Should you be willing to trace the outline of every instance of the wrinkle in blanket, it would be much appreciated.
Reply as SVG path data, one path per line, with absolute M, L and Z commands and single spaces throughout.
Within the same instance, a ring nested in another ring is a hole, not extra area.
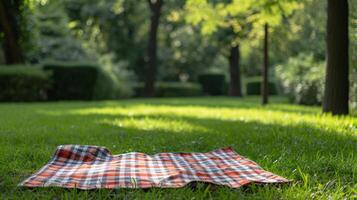
M 68 188 L 90 189 L 105 188 L 111 189 L 116 188 L 148 188 L 152 187 L 171 188 L 175 188 L 182 187 L 189 183 L 194 181 L 211 183 L 236 188 L 249 183 L 282 183 L 289 182 L 289 180 L 264 170 L 256 163 L 238 154 L 230 147 L 220 149 L 205 153 L 160 153 L 153 155 L 149 155 L 142 153 L 134 152 L 116 155 L 112 155 L 110 151 L 105 147 L 82 145 L 60 145 L 51 160 L 40 170 L 18 185 L 28 187 L 45 187 L 52 186 Z

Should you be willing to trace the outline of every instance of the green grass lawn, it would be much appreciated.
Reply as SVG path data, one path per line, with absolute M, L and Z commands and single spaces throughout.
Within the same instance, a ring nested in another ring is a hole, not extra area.
M 320 108 L 290 105 L 282 98 L 273 98 L 271 104 L 265 107 L 260 106 L 258 98 L 252 97 L 241 99 L 217 97 L 210 98 L 135 99 L 131 100 L 92 102 L 16 103 L 0 103 L 0 198 L 35 199 L 55 199 L 99 198 L 154 199 L 158 198 L 167 199 L 205 199 L 209 198 L 220 199 L 254 198 L 259 199 L 324 199 L 357 198 L 357 117 L 334 117 L 321 114 Z M 115 154 L 136 151 L 152 154 L 160 152 L 183 152 L 197 151 L 204 152 L 227 146 L 231 146 L 240 154 L 257 162 L 265 169 L 295 181 L 291 185 L 275 186 L 271 185 L 232 189 L 224 187 L 208 187 L 200 184 L 196 188 L 188 187 L 177 189 L 152 189 L 148 190 L 128 189 L 85 191 L 51 188 L 26 189 L 17 187 L 18 183 L 48 162 L 57 146 L 62 144 L 82 144 L 106 146 Z

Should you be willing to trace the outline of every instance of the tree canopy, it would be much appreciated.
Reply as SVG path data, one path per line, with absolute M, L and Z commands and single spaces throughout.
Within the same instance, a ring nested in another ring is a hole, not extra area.
M 163 1 L 157 34 L 157 62 L 156 81 L 179 81 L 197 82 L 200 74 L 217 73 L 224 75 L 228 81 L 240 76 L 230 84 L 242 89 L 241 94 L 246 93 L 246 83 L 262 75 L 263 55 L 264 24 L 269 24 L 269 80 L 276 82 L 281 91 L 298 98 L 294 91 L 301 91 L 312 87 L 310 84 L 318 81 L 309 81 L 296 85 L 296 88 L 288 88 L 283 84 L 282 77 L 290 77 L 288 63 L 303 56 L 303 60 L 308 60 L 312 57 L 312 68 L 318 69 L 326 60 L 326 39 L 327 2 L 315 0 L 298 1 L 294 0 L 223 0 L 193 0 L 181 1 Z M 40 64 L 51 60 L 92 62 L 110 66 L 139 84 L 143 83 L 147 77 L 145 69 L 148 64 L 147 44 L 150 33 L 150 21 L 151 11 L 147 1 L 134 2 L 127 0 L 17 0 L 2 2 L 1 6 L 9 12 L 1 12 L 0 22 L 0 63 L 19 63 Z M 354 51 L 356 47 L 355 37 L 356 1 L 349 0 L 349 25 L 350 47 L 350 79 L 355 80 L 356 62 Z M 355 81 L 349 81 L 351 91 L 357 91 Z M 301 77 L 310 78 L 302 73 Z M 278 71 L 276 66 L 280 66 Z

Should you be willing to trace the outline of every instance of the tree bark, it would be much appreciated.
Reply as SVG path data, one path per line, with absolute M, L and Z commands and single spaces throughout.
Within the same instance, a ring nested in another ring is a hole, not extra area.
M 329 112 L 335 115 L 341 115 L 348 114 L 349 110 L 348 104 L 349 92 L 349 60 L 348 51 L 349 53 L 348 44 L 348 0 L 328 0 L 327 37 L 327 64 L 325 86 L 325 91 L 323 105 L 323 112 Z
M 264 105 L 268 104 L 268 97 L 269 93 L 268 82 L 269 57 L 268 40 L 269 35 L 268 34 L 268 24 L 265 24 L 264 29 L 264 34 L 265 32 L 264 39 L 264 63 L 262 71 L 262 80 L 261 89 L 262 101 L 262 105 Z
M 4 34 L 3 48 L 4 50 L 5 60 L 6 64 L 12 64 L 21 63 L 23 62 L 23 58 L 20 45 L 19 44 L 20 34 L 17 26 L 15 25 L 17 24 L 15 15 L 19 13 L 18 10 L 20 8 L 14 8 L 16 9 L 11 8 L 10 2 L 2 1 L 0 1 L 0 25 Z M 14 3 L 16 4 L 12 6 L 19 6 L 18 3 Z M 18 12 L 13 12 L 13 11 L 17 11 Z
M 230 50 L 229 63 L 230 77 L 229 92 L 229 96 L 231 96 L 242 97 L 241 84 L 240 64 L 240 50 L 239 45 L 234 45 L 236 46 L 232 46 Z
M 163 2 L 162 0 L 158 0 L 154 1 L 152 0 L 148 0 L 148 3 L 151 11 L 150 26 L 149 37 L 147 49 L 147 59 L 148 57 L 146 69 L 145 92 L 145 96 L 149 97 L 153 97 L 155 94 L 155 85 L 157 69 L 157 34 L 159 25 L 159 21 L 161 13 L 161 9 Z

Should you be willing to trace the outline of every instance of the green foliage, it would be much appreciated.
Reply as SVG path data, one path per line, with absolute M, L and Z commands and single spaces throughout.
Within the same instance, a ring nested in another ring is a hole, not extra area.
M 285 91 L 291 98 L 295 102 L 301 104 L 312 105 L 316 105 L 321 104 L 324 90 L 325 66 L 325 62 L 319 62 L 315 60 L 313 54 L 299 54 L 297 57 L 291 58 L 284 64 L 280 65 L 276 67 L 276 74 L 280 75 L 277 78 L 280 80 Z
M 192 83 L 172 82 L 159 82 L 157 85 L 157 90 L 156 92 L 158 97 L 187 97 L 198 96 L 202 95 L 202 93 L 201 88 L 199 84 Z
M 189 97 L 198 96 L 202 95 L 202 91 L 200 85 L 195 83 L 183 82 L 157 82 L 155 86 L 156 90 L 155 88 L 156 93 L 155 96 L 158 97 Z M 139 97 L 144 96 L 144 85 L 142 84 L 137 84 L 135 87 L 135 96 Z
M 326 28 L 327 12 L 326 14 L 327 1 L 311 0 L 306 0 L 303 9 L 296 10 L 290 18 L 282 23 L 271 35 L 271 43 L 272 53 L 276 60 L 275 62 L 285 62 L 287 57 L 293 57 L 304 52 L 308 54 L 313 53 L 315 58 L 318 60 L 325 60 L 326 48 L 325 35 L 326 37 Z
M 261 93 L 261 88 L 262 78 L 260 77 L 256 77 L 258 78 L 251 78 L 245 79 L 246 90 L 246 94 L 249 95 L 260 95 Z M 277 88 L 275 82 L 271 82 L 271 81 L 268 83 L 269 95 L 277 95 L 278 93 Z
M 32 21 L 33 17 L 32 7 L 31 6 L 33 0 L 7 0 L 2 2 L 8 12 L 9 16 L 7 18 L 9 25 L 14 28 L 14 32 L 12 36 L 17 39 L 21 49 L 21 57 L 28 52 L 26 51 L 31 51 L 35 43 L 33 40 L 33 25 Z M 2 41 L 5 40 L 5 36 L 3 32 L 4 27 L 0 27 L 0 45 L 2 45 Z M 5 63 L 5 61 L 0 57 L 0 63 Z M 8 25 L 3 24 L 7 27 Z
M 75 61 L 78 60 L 90 59 L 86 55 L 86 53 L 83 48 L 80 40 L 76 39 L 72 34 L 68 26 L 69 20 L 63 6 L 63 1 L 47 1 L 44 3 L 39 2 L 34 8 L 34 14 L 32 20 L 28 20 L 33 23 L 33 39 L 36 43 L 35 48 L 27 53 L 28 59 L 32 62 L 40 62 L 44 60 Z
M 226 85 L 225 76 L 222 74 L 203 74 L 198 77 L 198 81 L 199 81 L 202 87 L 203 93 L 206 95 L 222 95 L 226 94 L 226 90 L 227 86 Z
M 287 62 L 287 58 L 305 54 L 313 53 L 315 61 L 319 63 L 325 60 L 326 1 L 314 0 L 306 0 L 302 1 L 288 0 L 271 1 L 265 0 L 190 0 L 186 1 L 172 0 L 166 2 L 162 14 L 158 36 L 158 73 L 157 80 L 162 81 L 197 81 L 196 77 L 200 74 L 208 72 L 213 68 L 215 72 L 224 74 L 228 72 L 226 59 L 228 46 L 234 43 L 239 43 L 241 51 L 241 68 L 242 76 L 256 76 L 261 74 L 263 24 L 268 22 L 270 26 L 270 65 L 274 66 Z M 15 5 L 10 6 L 13 12 L 19 16 L 16 22 L 21 37 L 21 45 L 26 53 L 26 63 L 41 63 L 48 59 L 94 62 L 99 64 L 104 73 L 99 73 L 98 79 L 107 79 L 116 89 L 107 86 L 101 81 L 94 91 L 106 93 L 95 95 L 99 98 L 119 96 L 115 93 L 111 96 L 109 91 L 119 90 L 120 97 L 130 96 L 131 90 L 131 81 L 143 81 L 146 60 L 145 56 L 150 13 L 145 1 L 138 2 L 123 0 L 29 0 L 23 1 L 17 0 L 7 2 Z M 356 107 L 357 76 L 356 47 L 356 1 L 349 0 L 350 16 L 350 100 L 352 107 Z M 320 88 L 316 87 L 306 94 L 314 94 Z M 107 55 L 111 56 L 110 62 L 102 63 Z M 2 44 L 3 34 L 0 30 L 0 43 Z M 130 72 L 134 70 L 139 80 Z M 319 102 L 315 100 L 307 104 Z M 275 75 L 278 79 L 280 74 Z
M 168 22 L 160 26 L 166 31 L 161 31 L 160 35 L 165 39 L 165 43 L 160 45 L 158 52 L 159 66 L 158 79 L 165 81 L 182 81 L 180 78 L 185 75 L 189 81 L 196 81 L 196 77 L 210 66 L 212 66 L 216 59 L 218 53 L 218 49 L 215 42 L 206 37 L 203 37 L 196 33 L 196 29 L 188 25 L 183 24 L 183 22 Z M 170 35 L 165 33 L 170 32 Z M 174 25 L 176 28 L 172 29 Z
M 127 91 L 120 90 L 124 87 L 130 87 L 129 85 L 121 86 L 120 83 L 110 70 L 99 67 L 98 65 L 85 63 L 58 63 L 48 63 L 44 65 L 44 69 L 52 72 L 53 87 L 49 94 L 50 99 L 55 100 L 83 100 L 106 99 L 115 99 L 121 97 L 127 96 Z
M 91 100 L 94 96 L 94 92 L 99 71 L 98 72 L 98 67 L 91 65 L 86 64 L 54 63 L 44 64 L 44 69 L 50 71 L 52 75 L 51 77 L 53 81 L 53 87 L 49 93 L 49 98 L 52 100 Z
M 248 1 L 244 0 L 234 0 L 227 3 L 223 2 L 215 3 L 211 3 L 206 0 L 188 0 L 185 5 L 185 9 L 187 12 L 186 21 L 194 25 L 201 25 L 203 34 L 211 34 L 215 32 L 220 28 L 224 28 L 231 27 L 238 37 L 233 40 L 234 43 L 240 42 L 242 35 L 242 31 L 248 26 L 252 26 L 252 31 L 249 31 L 249 35 L 262 37 L 263 33 L 263 27 L 265 23 L 269 23 L 271 27 L 279 25 L 283 18 L 283 14 L 285 16 L 291 15 L 293 11 L 300 8 L 302 6 L 297 1 L 285 0 L 276 1 L 258 0 L 252 0 Z
M 22 66 L 0 66 L 0 101 L 38 101 L 47 99 L 47 91 L 50 86 L 50 81 L 47 74 L 39 67 L 29 66 Z
M 134 71 L 139 81 L 145 80 L 146 50 L 150 12 L 145 1 L 136 2 L 132 1 L 100 0 L 65 0 L 65 6 L 70 20 L 69 24 L 72 30 L 78 38 L 82 38 L 83 46 L 100 60 L 103 55 L 112 54 L 112 58 L 113 62 L 125 62 L 128 70 Z M 188 79 L 193 82 L 196 76 L 214 60 L 217 49 L 209 38 L 196 34 L 197 30 L 188 25 L 180 18 L 176 16 L 184 2 L 180 1 L 169 1 L 165 3 L 160 22 L 160 28 L 158 34 L 158 70 L 157 79 L 161 81 L 179 81 L 181 75 L 189 75 Z M 172 10 L 174 14 L 170 14 Z
M 147 36 L 147 26 L 146 22 L 149 17 L 149 11 L 146 6 L 146 2 L 123 1 L 111 0 L 64 0 L 66 11 L 70 20 L 69 26 L 76 37 L 81 39 L 83 45 L 86 50 L 91 56 L 98 60 L 107 54 L 113 54 L 113 62 L 126 62 L 129 69 L 134 70 L 138 75 L 142 75 L 143 68 L 145 63 L 144 59 L 145 49 L 145 44 Z
M 100 68 L 99 73 L 100 71 L 97 83 L 98 83 L 95 92 L 96 92 L 95 99 L 106 99 L 125 98 L 129 97 L 133 95 L 133 82 L 137 79 L 131 70 L 128 70 L 128 63 L 123 61 L 119 62 L 114 62 L 112 56 L 113 55 L 102 55 L 99 61 Z M 103 81 L 100 80 L 103 79 Z

